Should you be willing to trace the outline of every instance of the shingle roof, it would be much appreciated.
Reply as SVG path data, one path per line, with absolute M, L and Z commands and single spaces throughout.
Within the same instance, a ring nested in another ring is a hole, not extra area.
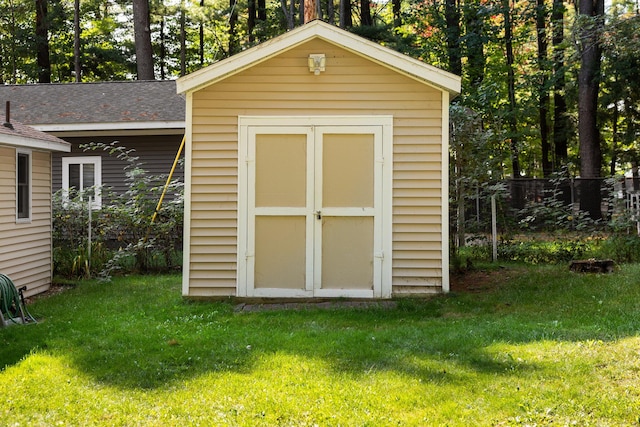
M 46 148 L 52 150 L 69 151 L 70 147 L 69 143 L 59 138 L 12 120 L 9 126 L 5 124 L 0 124 L 0 144 L 5 144 L 18 146 Z M 37 143 L 42 142 L 42 144 Z
M 29 125 L 56 125 L 98 123 L 185 121 L 185 99 L 177 94 L 175 81 L 117 81 L 111 82 L 49 84 L 15 85 L 0 85 L 0 101 L 11 101 L 11 118 Z

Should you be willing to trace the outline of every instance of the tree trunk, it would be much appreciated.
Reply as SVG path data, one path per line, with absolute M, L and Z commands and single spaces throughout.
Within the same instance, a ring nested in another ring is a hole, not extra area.
M 394 27 L 399 27 L 402 25 L 401 4 L 401 0 L 392 0 L 392 7 L 394 23 Z M 459 10 L 458 12 L 458 22 L 459 20 Z M 459 26 L 459 21 L 458 24 Z
M 247 10 L 248 14 L 247 19 L 247 30 L 248 34 L 249 42 L 253 42 L 255 38 L 254 35 L 254 31 L 256 24 L 257 13 L 256 8 L 256 0 L 248 0 L 247 5 Z
M 567 108 L 564 96 L 565 88 L 564 45 L 564 13 L 565 9 L 563 0 L 554 0 L 552 12 L 552 33 L 553 53 L 554 93 L 553 97 L 554 103 L 553 138 L 554 149 L 555 169 L 560 170 L 562 166 L 566 165 L 568 157 L 568 131 Z
M 48 28 L 48 7 L 47 0 L 36 0 L 36 11 L 35 34 L 36 51 L 38 71 L 38 83 L 51 83 L 51 67 L 49 51 Z
M 618 147 L 618 125 L 619 115 L 617 105 L 614 105 L 612 115 L 612 145 L 611 152 L 610 175 L 614 176 L 616 172 L 617 153 Z
M 199 60 L 200 66 L 204 66 L 204 25 L 202 21 L 201 21 L 199 25 Z M 200 0 L 200 7 L 204 9 L 205 2 L 204 4 L 204 0 Z
M 314 20 L 318 18 L 317 11 L 317 4 L 318 0 L 303 0 L 304 2 L 304 23 L 307 23 Z
M 484 72 L 486 60 L 484 53 L 484 18 L 479 9 L 479 5 L 472 2 L 464 6 L 464 15 L 466 31 L 465 43 L 466 55 L 468 59 L 467 71 L 470 83 L 469 88 L 471 97 L 477 93 L 477 89 L 482 83 L 484 79 Z
M 238 13 L 236 7 L 236 0 L 230 0 L 229 5 L 230 5 L 229 28 L 229 33 L 228 52 L 229 56 L 239 52 L 239 46 L 236 27 L 238 19 Z
M 344 29 L 349 28 L 353 26 L 351 10 L 351 0 L 340 0 L 339 7 L 339 26 Z
M 286 18 L 287 22 L 287 26 L 289 30 L 293 29 L 294 27 L 295 14 L 294 7 L 294 0 L 290 0 L 290 2 L 288 6 L 287 4 L 287 0 L 280 0 L 281 2 L 281 7 Z
M 82 82 L 81 63 L 80 32 L 80 0 L 75 0 L 74 3 L 74 60 L 75 82 Z
M 181 0 L 180 9 L 180 76 L 186 75 L 186 19 L 185 4 L 184 0 Z
M 373 19 L 371 14 L 370 1 L 371 0 L 360 0 L 361 12 L 361 25 L 366 26 L 372 26 L 373 24 Z
M 580 69 L 578 73 L 578 127 L 580 162 L 580 173 L 583 180 L 580 202 L 581 210 L 588 212 L 592 219 L 601 219 L 600 177 L 601 159 L 600 137 L 597 122 L 597 108 L 601 54 L 601 49 L 598 43 L 597 29 L 601 25 L 604 12 L 604 0 L 579 0 L 579 14 L 587 17 L 588 25 L 584 25 L 579 29 L 580 53 L 581 58 Z
M 165 24 L 165 20 L 164 15 L 160 21 L 160 48 L 159 57 L 160 79 L 164 80 L 166 76 L 165 74 L 166 64 L 166 47 Z
M 462 75 L 462 60 L 460 46 L 461 31 L 460 30 L 460 11 L 456 0 L 445 0 L 445 7 L 446 35 L 447 45 L 448 63 L 449 71 L 454 74 L 458 75 Z
M 137 73 L 138 80 L 155 80 L 152 46 L 151 44 L 150 15 L 149 4 L 148 0 L 133 0 L 134 36 L 135 42 Z
M 549 105 L 550 99 L 548 87 L 547 64 L 547 50 L 548 46 L 547 39 L 546 21 L 547 13 L 545 4 L 545 0 L 537 0 L 536 22 L 538 55 L 537 56 L 538 67 L 542 77 L 540 82 L 538 91 L 539 97 L 539 103 L 538 108 L 541 145 L 543 177 L 547 178 L 551 176 L 553 169 L 550 157 L 549 125 L 548 120 Z
M 510 0 L 503 0 L 503 11 L 505 31 L 505 41 L 507 72 L 508 100 L 508 108 L 507 121 L 508 125 L 512 167 L 512 176 L 514 180 L 520 178 L 519 151 L 519 143 L 516 112 L 517 108 L 515 96 L 514 54 L 513 53 L 512 26 L 511 17 Z M 524 207 L 524 201 L 521 189 L 518 183 L 514 182 L 512 186 L 511 196 L 513 206 L 520 209 Z

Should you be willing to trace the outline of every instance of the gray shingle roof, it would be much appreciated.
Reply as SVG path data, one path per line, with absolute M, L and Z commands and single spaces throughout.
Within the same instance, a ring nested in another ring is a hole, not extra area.
M 11 118 L 29 125 L 38 125 L 134 122 L 185 121 L 185 99 L 176 93 L 175 81 L 117 81 L 111 82 L 49 84 L 13 85 L 0 85 L 0 102 L 11 101 Z

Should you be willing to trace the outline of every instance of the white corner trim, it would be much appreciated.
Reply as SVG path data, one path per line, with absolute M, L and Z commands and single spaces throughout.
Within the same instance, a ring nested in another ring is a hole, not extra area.
M 192 133 L 193 129 L 192 122 L 192 117 L 193 99 L 192 94 L 186 94 L 186 111 L 185 140 L 184 155 L 185 163 L 184 186 L 184 202 L 183 247 L 182 296 L 188 296 L 190 293 L 190 262 L 191 244 L 190 240 L 191 232 L 191 185 L 192 181 L 191 177 L 192 169 Z
M 442 167 L 441 165 L 442 172 L 442 214 L 441 212 L 442 224 L 442 291 L 446 293 L 450 291 L 449 249 L 449 94 L 446 92 L 442 92 Z

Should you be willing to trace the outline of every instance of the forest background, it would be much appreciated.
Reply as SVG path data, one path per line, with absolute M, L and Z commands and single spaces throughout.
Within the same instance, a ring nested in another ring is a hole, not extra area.
M 144 79 L 171 79 L 191 72 L 274 37 L 304 22 L 305 9 L 315 11 L 315 16 L 398 51 L 462 76 L 462 94 L 453 101 L 451 116 L 451 170 L 453 199 L 463 200 L 473 190 L 507 178 L 516 179 L 566 176 L 583 178 L 579 208 L 594 220 L 602 217 L 601 179 L 630 171 L 637 175 L 640 153 L 637 146 L 640 123 L 640 0 L 575 0 L 341 0 L 0 0 L 0 84 L 13 84 Z M 513 206 L 523 207 L 525 196 L 513 185 L 510 196 Z

